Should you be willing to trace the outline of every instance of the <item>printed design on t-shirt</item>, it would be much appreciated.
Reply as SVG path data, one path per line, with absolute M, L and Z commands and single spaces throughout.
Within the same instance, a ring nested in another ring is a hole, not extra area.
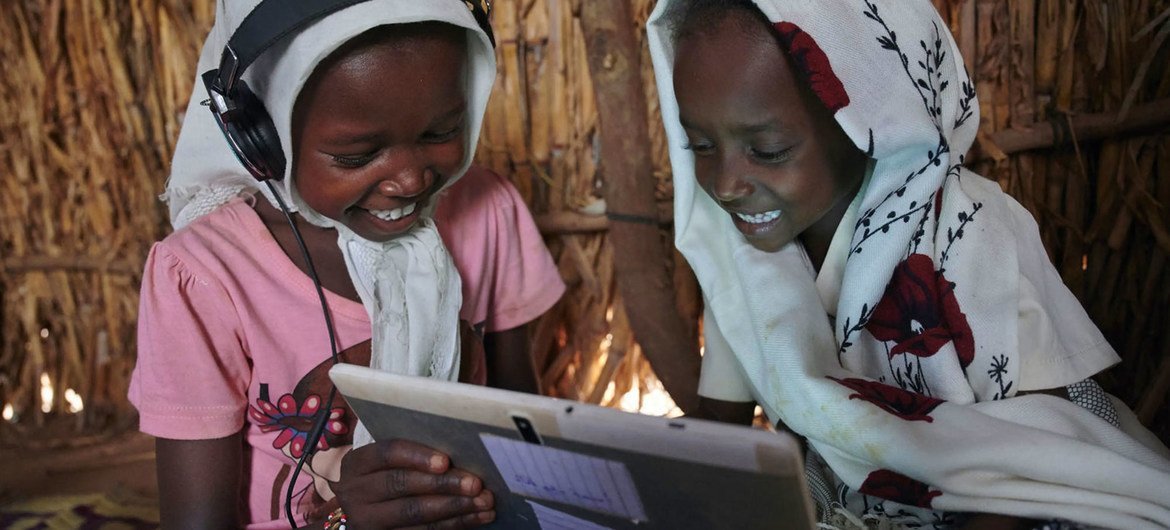
M 260 395 L 255 405 L 250 406 L 250 416 L 263 432 L 280 431 L 271 446 L 298 460 L 303 455 L 308 436 L 321 417 L 320 410 L 324 403 L 324 398 L 317 394 L 310 394 L 300 401 L 291 393 L 283 394 L 274 405 L 269 399 L 268 384 L 261 384 Z M 336 437 L 348 432 L 349 428 L 341 419 L 345 417 L 345 410 L 340 407 L 333 407 L 330 412 L 330 417 L 324 428 Z M 329 449 L 328 436 L 322 436 L 317 441 L 318 450 Z
M 917 421 L 934 422 L 929 413 L 946 401 L 878 382 L 855 378 L 840 379 L 833 377 L 827 378 L 839 383 L 855 391 L 849 398 L 867 401 L 907 421 Z
M 932 489 L 926 484 L 895 472 L 883 469 L 879 469 L 870 473 L 858 490 L 864 494 L 887 499 L 901 504 L 926 508 L 931 508 L 934 497 L 941 495 L 941 491 Z
M 266 433 L 277 432 L 271 444 L 287 457 L 288 461 L 277 475 L 271 489 L 270 516 L 274 519 L 281 517 L 289 481 L 292 477 L 292 470 L 306 451 L 307 438 L 315 423 L 326 413 L 330 416 L 317 444 L 317 450 L 311 454 L 301 472 L 313 480 L 306 486 L 294 491 L 293 502 L 298 514 L 308 520 L 323 519 L 327 513 L 326 503 L 335 497 L 329 483 L 340 479 L 340 461 L 352 444 L 352 435 L 356 422 L 356 416 L 340 394 L 335 395 L 332 406 L 327 412 L 323 407 L 333 387 L 327 371 L 334 365 L 332 359 L 326 358 L 302 377 L 290 392 L 284 394 L 274 402 L 270 398 L 272 384 L 260 383 L 260 395 L 250 410 L 250 420 Z M 339 357 L 342 362 L 367 366 L 371 360 L 369 340 L 340 352 Z

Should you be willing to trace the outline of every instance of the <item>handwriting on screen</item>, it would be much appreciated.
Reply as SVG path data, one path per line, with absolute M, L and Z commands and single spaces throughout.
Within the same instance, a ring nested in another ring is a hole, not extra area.
M 623 463 L 590 456 L 565 450 L 510 439 L 481 432 L 480 437 L 508 487 L 513 493 L 534 498 L 559 502 L 636 521 L 647 521 L 644 508 L 629 471 Z

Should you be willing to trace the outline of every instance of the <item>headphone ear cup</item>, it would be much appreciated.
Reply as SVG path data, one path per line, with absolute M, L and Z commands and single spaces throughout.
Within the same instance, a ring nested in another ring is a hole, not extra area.
M 243 80 L 238 80 L 234 89 L 233 100 L 239 112 L 230 123 L 225 123 L 226 131 L 237 150 L 237 154 L 258 180 L 280 180 L 285 176 L 286 162 L 275 126 L 262 101 L 254 94 Z

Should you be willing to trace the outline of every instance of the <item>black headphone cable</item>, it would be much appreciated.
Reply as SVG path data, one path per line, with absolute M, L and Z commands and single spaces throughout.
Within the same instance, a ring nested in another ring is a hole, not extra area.
M 322 286 L 303 238 L 287 205 L 270 180 L 263 181 L 279 205 L 291 228 L 299 248 L 305 260 L 307 270 L 315 286 L 323 313 L 328 333 L 332 359 L 334 366 L 340 362 L 335 331 L 331 316 Z M 316 451 L 318 441 L 321 437 L 331 414 L 332 406 L 336 393 L 336 387 L 331 385 L 329 396 L 319 418 L 314 424 L 307 438 L 304 451 L 292 473 L 286 493 L 285 513 L 293 529 L 298 528 L 292 508 L 294 491 L 299 474 L 310 456 Z

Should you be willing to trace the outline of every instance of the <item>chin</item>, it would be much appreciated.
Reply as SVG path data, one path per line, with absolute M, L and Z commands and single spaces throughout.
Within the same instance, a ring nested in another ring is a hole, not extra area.
M 413 224 L 409 229 L 399 232 L 390 234 L 381 232 L 373 233 L 366 233 L 354 232 L 359 236 L 369 241 L 377 243 L 383 243 L 395 240 L 409 233 L 413 230 L 414 226 Z
M 776 253 L 792 241 L 768 240 L 758 240 L 749 238 L 745 238 L 751 246 L 760 251 L 770 253 Z

